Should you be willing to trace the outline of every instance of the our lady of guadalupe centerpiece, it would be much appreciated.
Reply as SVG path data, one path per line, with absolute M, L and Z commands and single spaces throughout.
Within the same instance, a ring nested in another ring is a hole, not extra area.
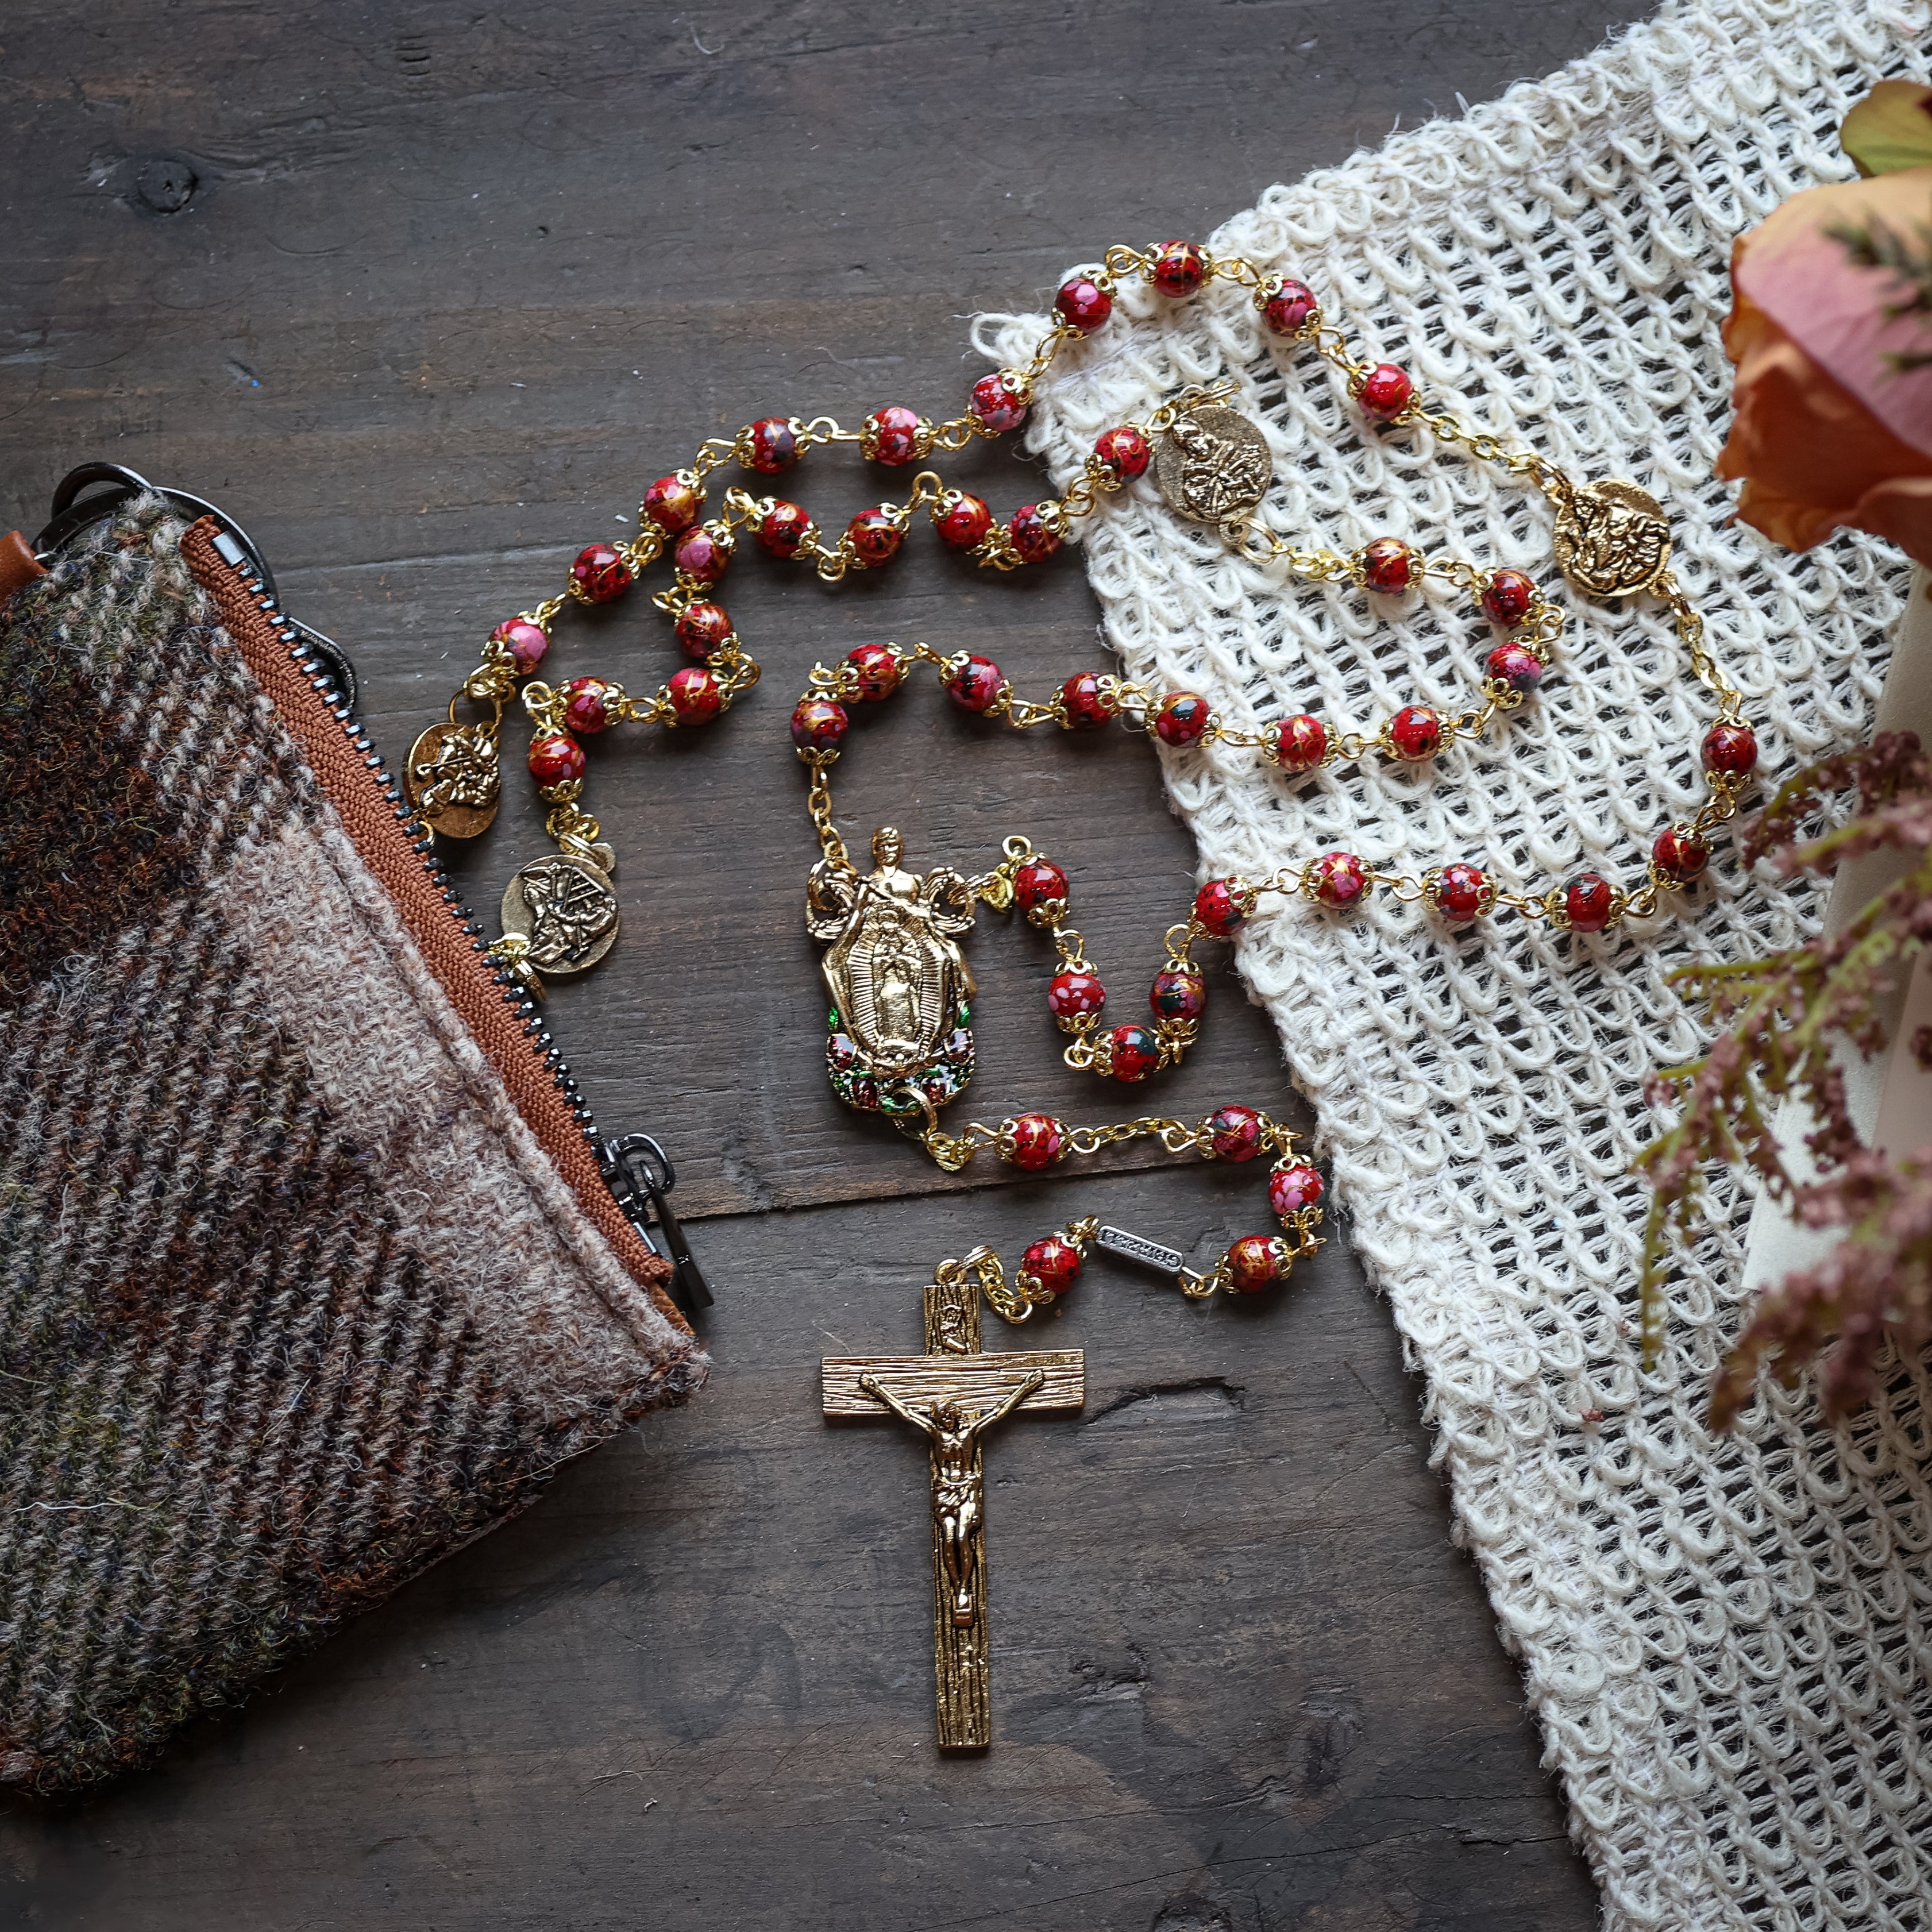
M 830 943 L 821 967 L 831 1000 L 826 1063 L 834 1090 L 845 1103 L 862 1111 L 932 1118 L 968 1086 L 975 1067 L 970 1022 L 974 978 L 956 940 L 975 923 L 975 893 L 970 881 L 951 868 L 938 867 L 922 877 L 900 868 L 903 842 L 896 829 L 884 826 L 872 838 L 875 868 L 866 875 L 829 858 L 814 866 L 808 879 L 806 924 L 814 938 Z

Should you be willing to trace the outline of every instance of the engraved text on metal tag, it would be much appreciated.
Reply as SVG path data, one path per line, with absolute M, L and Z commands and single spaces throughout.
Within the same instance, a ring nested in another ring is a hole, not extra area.
M 1553 536 L 1553 551 L 1558 566 L 1571 584 L 1588 595 L 1604 596 L 1631 594 L 1652 587 L 1669 566 L 1671 549 L 1667 518 L 1655 498 L 1631 482 L 1612 479 L 1579 486 L 1560 512 Z
M 1102 1225 L 1095 1237 L 1096 1246 L 1104 1250 L 1160 1271 L 1178 1276 L 1183 1270 L 1185 1258 L 1182 1252 L 1114 1226 Z
M 496 740 L 484 727 L 445 722 L 430 725 L 421 734 L 410 752 L 404 774 L 405 790 L 410 802 L 434 830 L 456 838 L 474 837 L 486 830 L 495 817 L 500 787 Z
M 1204 521 L 1222 524 L 1252 508 L 1261 501 L 1272 478 L 1272 458 L 1261 430 L 1247 418 L 1226 407 L 1210 406 L 1181 412 L 1158 442 L 1154 461 L 1156 482 L 1168 506 L 1180 514 Z
M 528 962 L 545 975 L 558 976 L 584 970 L 601 959 L 615 942 L 619 926 L 618 900 L 606 874 L 586 859 L 561 854 L 531 862 L 512 878 L 502 901 L 502 923 L 505 932 L 521 934 L 529 941 Z

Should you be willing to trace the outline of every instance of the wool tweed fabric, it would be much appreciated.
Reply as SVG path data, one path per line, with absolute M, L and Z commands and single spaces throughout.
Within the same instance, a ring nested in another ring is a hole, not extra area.
M 136 505 L 0 609 L 0 1783 L 45 1792 L 142 1762 L 190 1715 L 226 1702 L 432 1562 L 530 1503 L 561 1463 L 698 1385 L 705 1358 L 658 1292 L 663 1264 L 620 1252 L 569 1184 L 348 832 L 324 784 L 182 554 L 181 525 L 152 498 Z

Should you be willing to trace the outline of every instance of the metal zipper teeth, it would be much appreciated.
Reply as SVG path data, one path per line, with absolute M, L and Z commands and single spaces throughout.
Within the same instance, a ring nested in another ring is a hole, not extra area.
M 458 896 L 448 875 L 436 859 L 432 836 L 408 803 L 384 760 L 297 626 L 288 619 L 276 598 L 244 566 L 235 566 L 238 576 L 307 680 L 316 689 L 372 775 L 404 829 L 446 909 L 479 954 L 487 954 L 490 944 L 482 926 Z M 595 1151 L 602 1146 L 594 1118 L 559 1048 L 538 1016 L 536 1001 L 515 974 L 498 965 L 491 973 L 505 1001 L 522 1022 L 521 1031 L 562 1090 L 585 1138 Z

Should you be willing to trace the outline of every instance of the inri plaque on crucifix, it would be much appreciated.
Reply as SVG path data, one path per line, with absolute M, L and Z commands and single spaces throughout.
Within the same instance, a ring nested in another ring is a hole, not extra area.
M 962 1261 L 942 1262 L 925 1292 L 925 1354 L 911 1357 L 826 1358 L 823 1363 L 824 1413 L 829 1420 L 897 1420 L 922 1433 L 928 1444 L 932 1503 L 936 1707 L 940 1748 L 950 1750 L 982 1750 L 991 1743 L 982 1451 L 985 1436 L 1014 1412 L 1080 1410 L 1084 1403 L 1084 1353 L 1076 1351 L 980 1352 L 979 1266 L 986 1252 L 976 1250 Z

